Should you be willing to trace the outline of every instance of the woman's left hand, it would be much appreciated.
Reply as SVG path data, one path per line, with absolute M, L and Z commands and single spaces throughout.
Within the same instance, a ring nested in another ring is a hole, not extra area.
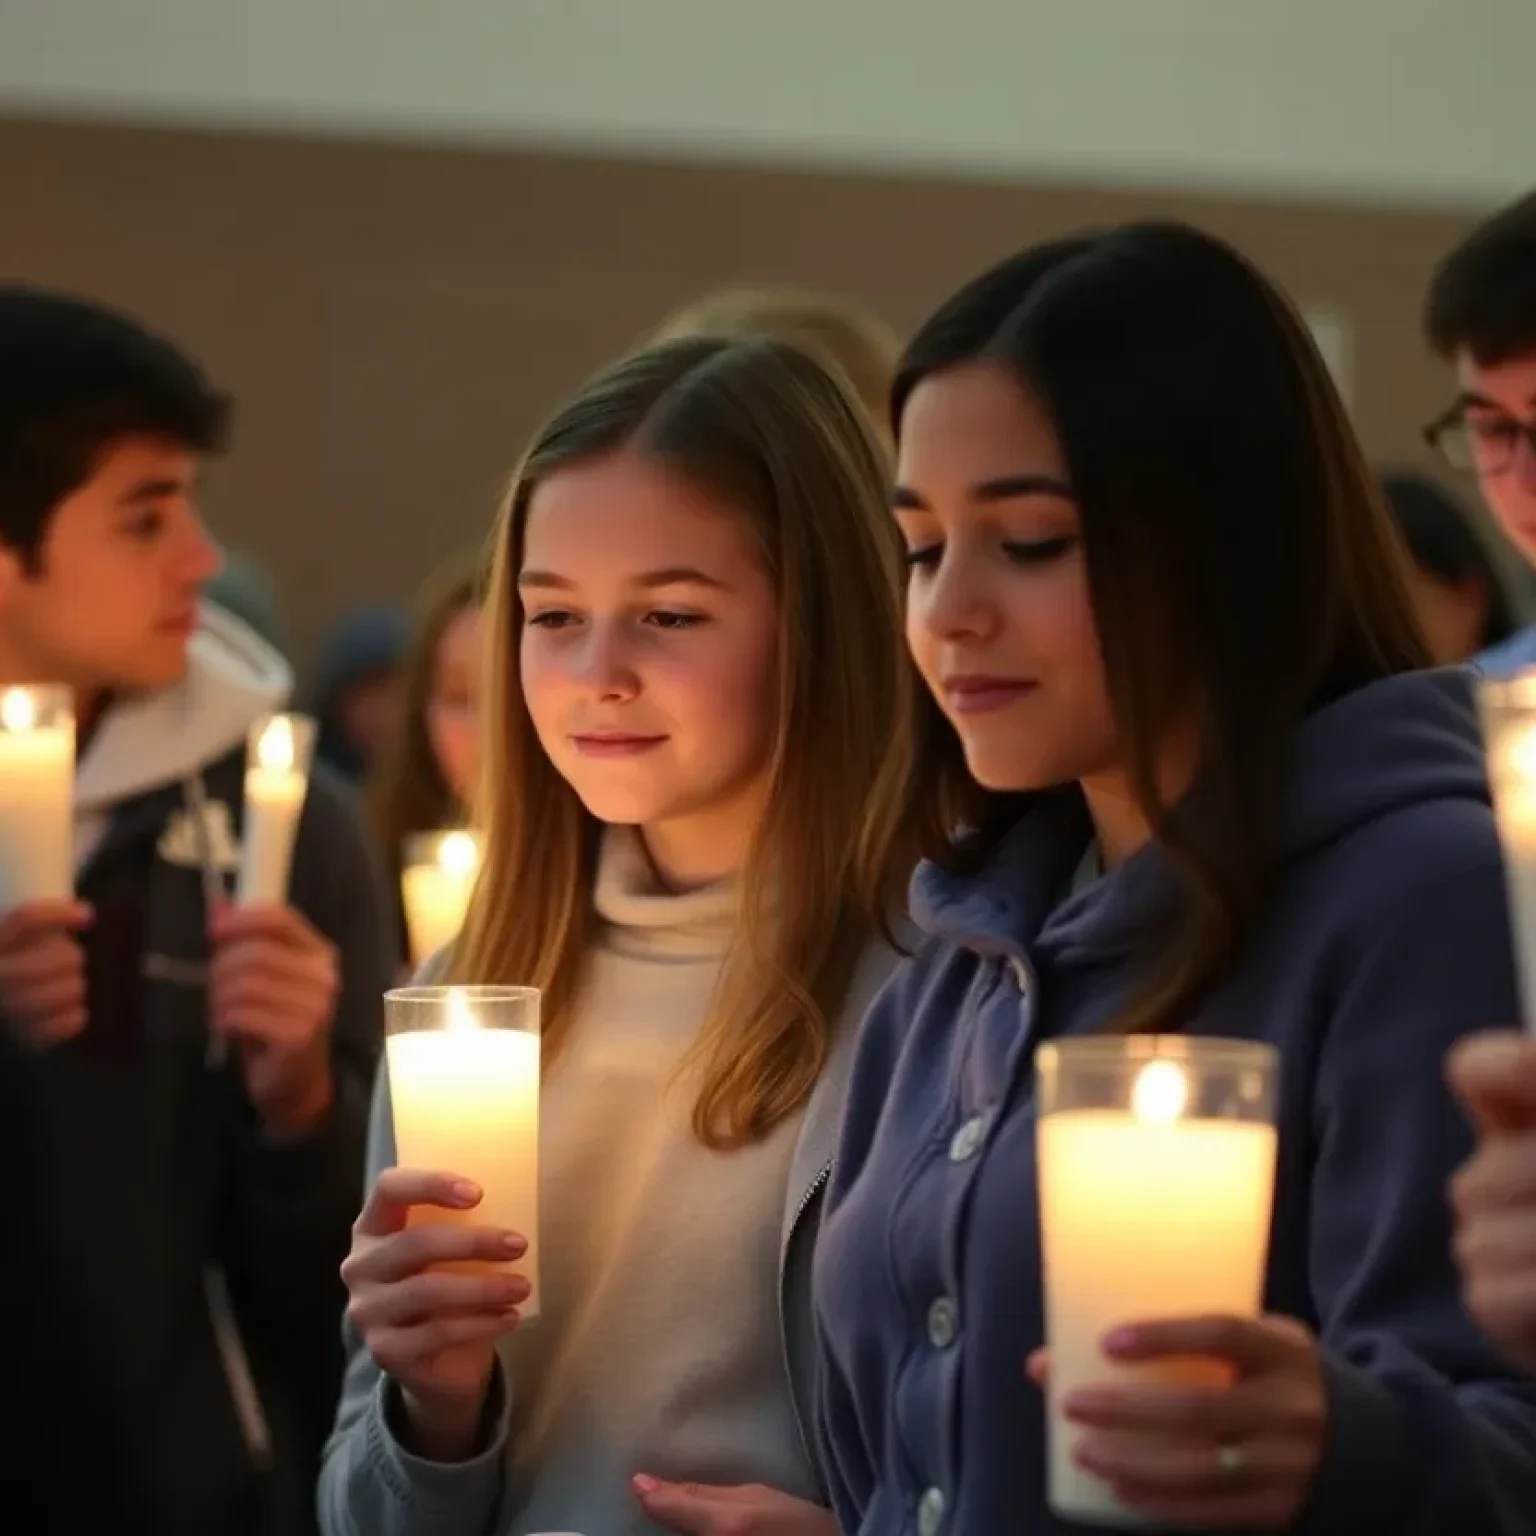
M 1284 1530 L 1302 1511 L 1323 1456 L 1329 1406 L 1317 1342 L 1304 1326 L 1288 1318 L 1268 1316 L 1255 1320 L 1213 1316 L 1134 1324 L 1115 1329 L 1103 1342 L 1106 1356 L 1129 1365 L 1172 1357 L 1214 1357 L 1231 1365 L 1230 1384 L 1210 1386 L 1134 1382 L 1097 1384 L 1069 1392 L 1062 1406 L 1070 1422 L 1085 1430 L 1074 1450 L 1075 1461 L 1110 1484 L 1121 1502 L 1158 1522 L 1186 1528 Z M 1042 1352 L 1030 1360 L 1030 1374 L 1041 1380 L 1047 1368 Z
M 838 1536 L 835 1518 L 825 1509 L 796 1499 L 784 1493 L 758 1485 L 726 1487 L 708 1485 L 671 1483 L 643 1475 L 633 1478 L 634 1490 L 651 1521 L 681 1536 Z

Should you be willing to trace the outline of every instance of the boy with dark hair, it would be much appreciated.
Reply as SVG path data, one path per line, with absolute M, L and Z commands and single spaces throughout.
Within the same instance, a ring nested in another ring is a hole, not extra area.
M 1498 525 L 1528 563 L 1536 566 L 1536 196 L 1533 192 L 1478 226 L 1442 260 L 1434 275 L 1426 302 L 1425 329 L 1432 347 L 1455 367 L 1459 388 L 1453 403 L 1425 431 L 1425 436 L 1456 469 L 1474 471 L 1484 498 Z M 1529 628 L 1483 654 L 1479 662 L 1490 675 L 1504 675 L 1536 663 L 1536 628 Z
M 74 689 L 80 742 L 75 791 L 76 901 L 34 902 L 0 914 L 0 1098 L 30 1111 L 6 1131 L 33 1222 L 7 1250 L 8 1287 L 46 1309 L 42 1318 L 5 1309 L 6 1391 L 24 1410 L 26 1434 L 3 1445 L 7 1482 L 44 1491 L 16 1529 L 48 1529 L 50 1479 L 56 1512 L 80 1483 L 126 1528 L 176 1536 L 307 1529 L 313 1476 L 339 1384 L 340 1265 L 358 1203 L 369 1095 L 381 1030 L 381 994 L 395 970 L 386 905 L 351 798 L 318 768 L 296 836 L 289 905 L 233 909 L 221 897 L 238 856 L 247 734 L 256 719 L 283 706 L 293 682 L 284 661 L 241 622 L 198 600 L 221 560 L 195 505 L 200 462 L 223 445 L 228 404 L 176 348 L 106 308 L 35 289 L 0 285 L 0 683 L 59 682 Z M 89 1395 L 76 1417 L 50 1367 L 49 1329 L 67 1330 L 76 1375 L 61 1387 Z M 107 1465 L 81 1460 L 87 1445 L 56 1440 L 72 1421 L 92 1425 Z
M 1474 470 L 1490 512 L 1526 561 L 1536 566 L 1536 196 L 1533 192 L 1477 228 L 1440 263 L 1426 305 L 1426 331 L 1437 352 L 1455 365 L 1460 388 L 1453 404 L 1425 433 L 1455 467 Z M 1463 1296 L 1468 1311 L 1517 1367 L 1536 1372 L 1536 1041 L 1525 1031 L 1492 1029 L 1461 1042 L 1447 1064 L 1449 1076 L 1478 1134 L 1478 1149 L 1451 1186 Z M 1536 664 L 1536 625 L 1487 650 L 1478 660 L 1487 674 L 1502 678 Z

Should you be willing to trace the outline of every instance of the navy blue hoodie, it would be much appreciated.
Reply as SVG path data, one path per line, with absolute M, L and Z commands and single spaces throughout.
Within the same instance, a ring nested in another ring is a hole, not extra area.
M 1284 868 L 1240 961 L 1186 1023 L 1189 1033 L 1271 1041 L 1282 1050 L 1279 1164 L 1265 1307 L 1304 1320 L 1320 1337 L 1330 1401 L 1325 1458 L 1298 1530 L 1310 1536 L 1507 1536 L 1536 1531 L 1536 1387 L 1501 1362 L 1460 1307 L 1445 1184 L 1470 1149 L 1470 1133 L 1442 1085 L 1442 1058 L 1458 1035 L 1519 1017 L 1504 884 L 1467 672 L 1398 676 L 1341 698 L 1315 713 L 1298 735 Z M 1043 1342 L 1032 1063 L 1038 1040 L 1092 1030 L 1123 1000 L 1139 946 L 1177 895 L 1171 872 L 1153 844 L 1069 900 L 1059 901 L 1089 836 L 1079 797 L 1066 791 L 1042 798 L 978 875 L 961 877 L 925 864 L 914 879 L 914 915 L 930 939 L 875 1003 L 861 1037 L 815 1279 L 824 1337 L 822 1426 L 835 1507 L 845 1533 L 976 1536 L 1085 1530 L 1057 1520 L 1045 1506 L 1043 1402 L 1023 1373 L 1026 1354 Z
M 0 1265 L 0 1531 L 177 1536 L 301 1536 L 312 1528 L 313 1483 L 340 1386 L 343 1290 L 338 1273 L 361 1198 L 364 1144 L 386 989 L 396 967 L 385 898 L 353 795 L 323 768 L 314 773 L 296 838 L 289 900 L 336 949 L 342 982 L 330 1033 L 336 1097 L 327 1117 L 304 1137 L 277 1143 L 261 1131 L 233 1058 L 216 1067 L 207 1056 L 208 899 L 238 867 L 247 735 L 253 722 L 284 703 L 292 679 L 286 664 L 246 626 L 209 605 L 178 685 L 109 706 L 80 760 L 74 791 L 77 892 L 96 909 L 84 938 L 90 1021 L 81 1036 L 38 1053 L 21 1047 L 0 1017 L 0 1142 L 11 1187 Z M 92 1506 L 111 1520 L 87 1523 Z

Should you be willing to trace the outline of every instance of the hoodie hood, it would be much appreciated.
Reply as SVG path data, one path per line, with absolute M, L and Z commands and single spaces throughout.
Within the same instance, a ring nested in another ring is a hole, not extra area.
M 1282 853 L 1286 863 L 1305 861 L 1380 819 L 1424 802 L 1463 799 L 1488 803 L 1487 773 L 1470 668 L 1394 675 L 1342 696 L 1310 715 L 1297 733 Z M 913 878 L 912 911 L 925 931 L 979 953 L 1023 956 L 1026 949 L 1059 961 L 1108 959 L 1127 954 L 1179 897 L 1178 879 L 1158 846 L 1150 842 L 1131 858 L 1065 901 L 1059 899 L 1093 832 L 1079 794 L 1073 789 L 1048 792 L 1028 811 L 981 872 L 961 876 L 924 863 Z M 1198 815 L 1198 791 L 1187 804 Z
M 288 650 L 281 608 L 273 580 L 263 568 L 238 553 L 226 553 L 224 567 L 204 586 L 203 599 L 237 618 L 286 658 Z
M 79 763 L 74 790 L 78 841 L 84 824 L 103 817 L 112 807 L 135 796 L 192 777 L 245 742 L 251 726 L 264 715 L 281 708 L 292 690 L 292 673 L 282 657 L 241 620 L 209 602 L 200 611 L 199 628 L 189 643 L 187 672 L 180 682 L 161 691 L 126 697 L 109 706 Z

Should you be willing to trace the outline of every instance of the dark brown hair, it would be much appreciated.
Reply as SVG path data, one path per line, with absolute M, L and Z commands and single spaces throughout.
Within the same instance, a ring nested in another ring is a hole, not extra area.
M 525 524 L 537 487 L 563 469 L 627 450 L 645 454 L 719 497 L 751 530 L 776 589 L 778 624 L 768 803 L 739 878 L 740 904 L 735 941 L 690 1061 L 700 1072 L 693 1127 L 705 1145 L 731 1148 L 761 1137 L 805 1103 L 819 1075 L 860 953 L 885 926 L 915 860 L 920 824 L 933 800 L 914 747 L 913 721 L 920 689 L 901 642 L 901 551 L 888 505 L 885 462 L 872 430 L 844 385 L 807 353 L 780 341 L 689 338 L 654 346 L 621 361 L 591 381 L 540 430 L 513 479 L 496 528 L 486 615 L 487 699 L 482 806 L 484 864 L 452 970 L 457 979 L 541 987 L 546 1060 L 558 1055 L 568 1037 L 590 926 L 598 825 L 542 751 L 522 696 L 518 658 L 523 613 L 518 587 Z
M 396 738 L 376 769 L 369 793 L 370 816 L 387 868 L 398 873 L 403 842 L 410 834 L 454 826 L 468 819 L 469 807 L 461 806 L 442 773 L 431 743 L 427 722 L 440 643 L 449 626 L 462 613 L 479 605 L 482 583 L 480 557 L 461 557 L 434 576 L 422 593 L 413 644 L 405 665 L 402 707 Z
M 1469 582 L 1483 595 L 1483 622 L 1477 645 L 1480 651 L 1506 640 L 1518 627 L 1514 605 L 1505 577 L 1471 516 L 1454 495 L 1435 480 L 1412 471 L 1393 469 L 1380 473 L 1381 487 L 1414 563 L 1429 576 L 1446 587 L 1465 587 Z
M 204 457 L 223 450 L 232 406 L 184 351 L 127 316 L 85 299 L 21 284 L 0 283 L 0 542 L 19 553 L 29 570 L 35 570 L 54 508 L 92 473 L 102 453 L 126 437 L 158 437 Z
M 1536 193 L 1529 194 L 1479 224 L 1438 264 L 1428 289 L 1424 319 L 1425 332 L 1432 347 L 1445 359 L 1465 350 L 1479 366 L 1493 366 L 1536 353 Z
M 974 281 L 940 308 L 908 344 L 893 394 L 894 423 L 922 379 L 970 361 L 1002 363 L 1051 413 L 1073 486 L 1109 696 L 1131 790 L 1185 890 L 1175 935 L 1160 934 L 1139 988 L 1116 1021 L 1126 1031 L 1174 1028 L 1229 965 L 1247 937 L 1272 881 L 1288 793 L 1292 742 L 1305 716 L 1326 701 L 1372 680 L 1429 664 L 1407 586 L 1406 552 L 1306 326 L 1276 288 L 1229 246 L 1183 225 L 1136 225 L 1025 250 Z M 943 840 L 935 856 L 965 867 L 984 861 L 1034 797 L 972 793 L 967 834 Z M 1199 720 L 1198 791 L 1180 804 L 1167 804 L 1156 779 L 1166 720 L 1192 708 Z M 935 710 L 928 729 L 947 738 L 950 764 L 960 760 L 959 741 Z

